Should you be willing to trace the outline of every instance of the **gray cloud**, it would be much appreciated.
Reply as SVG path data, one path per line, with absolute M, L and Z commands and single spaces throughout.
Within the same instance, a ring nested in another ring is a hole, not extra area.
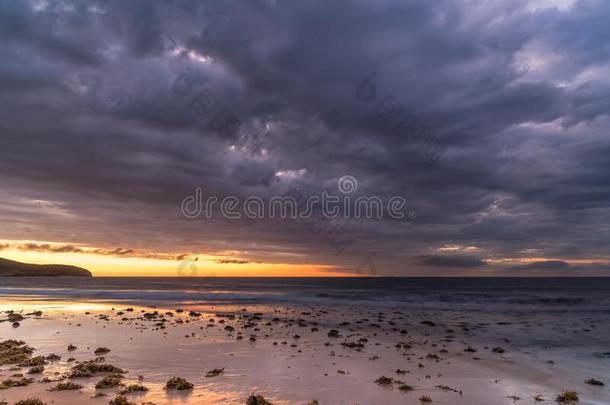
M 0 7 L 0 209 L 0 233 L 4 239 L 63 241 L 75 246 L 128 246 L 136 251 L 217 253 L 230 249 L 242 251 L 248 261 L 331 263 L 348 272 L 359 266 L 367 252 L 375 252 L 376 267 L 381 274 L 408 274 L 410 262 L 460 263 L 438 258 L 438 249 L 446 244 L 478 247 L 479 258 L 461 267 L 470 271 L 492 271 L 487 258 L 552 257 L 561 260 L 594 258 L 606 263 L 610 216 L 610 140 L 608 136 L 610 80 L 606 74 L 610 61 L 607 20 L 610 4 L 580 0 L 570 7 L 546 7 L 527 0 L 475 4 L 463 1 L 348 1 L 268 2 L 260 0 L 213 3 L 189 1 L 79 2 L 9 2 Z M 405 196 L 418 217 L 411 221 L 330 221 L 324 226 L 345 229 L 353 243 L 342 253 L 300 221 L 270 221 L 186 220 L 180 217 L 179 203 L 198 186 L 210 194 L 270 197 L 298 185 L 312 193 L 336 190 L 336 180 L 347 173 L 359 179 L 358 195 Z M 412 113 L 446 150 L 441 160 L 431 166 L 418 150 L 418 141 L 379 117 L 380 105 L 390 97 Z M 213 127 L 214 115 L 225 107 L 242 123 L 230 134 Z M 219 108 L 207 116 L 193 107 L 193 101 L 206 87 L 214 95 Z M 357 96 L 357 87 L 373 71 L 374 100 L 367 102 Z M 293 179 L 279 178 L 275 171 L 304 170 L 304 176 Z
M 512 266 L 500 271 L 502 274 L 510 276 L 547 276 L 551 275 L 568 276 L 606 276 L 610 269 L 610 265 L 606 262 L 595 262 L 584 264 L 571 264 L 567 262 L 559 260 L 550 260 L 546 261 L 540 261 L 529 263 L 525 265 Z
M 216 261 L 216 262 L 220 264 L 248 264 L 249 262 L 249 261 L 237 259 L 220 259 Z
M 17 245 L 17 249 L 25 251 L 49 252 L 54 253 L 83 253 L 82 249 L 72 245 L 65 245 L 55 246 L 48 244 L 28 243 Z
M 564 269 L 570 267 L 570 264 L 566 262 L 556 260 L 552 260 L 550 261 L 546 261 L 530 263 L 526 267 L 534 269 Z
M 564 261 L 556 260 L 550 260 L 546 261 L 540 261 L 529 263 L 525 265 L 513 266 L 507 269 L 509 271 L 531 271 L 542 270 L 546 271 L 561 270 L 567 270 L 573 268 L 570 264 Z
M 465 255 L 430 255 L 426 256 L 419 256 L 414 258 L 411 264 L 422 266 L 438 267 L 461 268 L 471 268 L 484 266 L 486 263 L 479 258 Z

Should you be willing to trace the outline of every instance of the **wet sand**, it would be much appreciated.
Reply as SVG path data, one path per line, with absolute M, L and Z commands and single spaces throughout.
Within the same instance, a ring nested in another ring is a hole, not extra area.
M 0 367 L 0 380 L 34 378 L 30 385 L 0 389 L 0 399 L 9 403 L 35 396 L 50 404 L 106 404 L 128 385 L 141 384 L 149 390 L 125 395 L 132 403 L 179 404 L 245 404 L 251 394 L 261 395 L 274 404 L 307 404 L 316 399 L 322 404 L 420 404 L 428 397 L 433 403 L 483 405 L 491 404 L 540 403 L 533 397 L 552 403 L 563 390 L 576 390 L 582 404 L 610 404 L 610 344 L 608 338 L 608 315 L 600 314 L 598 319 L 571 317 L 562 313 L 540 316 L 487 314 L 462 311 L 416 311 L 398 308 L 376 308 L 345 305 L 224 305 L 136 306 L 123 303 L 87 301 L 77 302 L 16 300 L 0 301 L 0 340 L 18 339 L 35 349 L 32 356 L 60 355 L 60 360 L 46 360 L 42 374 L 26 374 L 30 368 L 8 363 Z M 104 362 L 125 370 L 122 387 L 96 389 L 95 385 L 108 373 L 100 373 L 88 378 L 67 378 L 77 363 L 96 359 L 103 355 Z M 166 381 L 175 376 L 183 377 L 194 385 L 192 391 L 165 390 Z M 70 382 L 83 386 L 78 390 L 53 392 L 49 390 L 60 382 Z M 9 321 L 7 310 L 24 316 L 18 326 Z M 590 377 L 605 382 L 604 387 L 584 383 Z M 101 346 L 111 351 L 102 355 L 93 352 Z M 217 376 L 205 375 L 214 369 L 223 370 Z M 77 348 L 67 351 L 70 344 Z M 54 382 L 39 382 L 45 378 Z

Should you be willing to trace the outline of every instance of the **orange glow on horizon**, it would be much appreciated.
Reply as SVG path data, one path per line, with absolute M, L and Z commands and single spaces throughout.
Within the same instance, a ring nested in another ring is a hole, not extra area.
M 354 276 L 356 274 L 334 271 L 335 266 L 320 264 L 260 263 L 246 263 L 242 264 L 230 263 L 222 264 L 216 262 L 217 257 L 205 255 L 197 255 L 200 259 L 195 262 L 185 262 L 174 260 L 153 259 L 138 257 L 121 257 L 84 253 L 54 253 L 6 249 L 1 252 L 1 257 L 8 259 L 26 263 L 39 264 L 60 264 L 77 266 L 87 269 L 96 277 L 203 277 L 339 277 Z

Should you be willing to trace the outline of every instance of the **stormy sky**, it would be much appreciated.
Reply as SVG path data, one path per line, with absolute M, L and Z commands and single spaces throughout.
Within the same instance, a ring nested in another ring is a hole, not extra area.
M 380 275 L 610 275 L 610 2 L 602 0 L 425 1 L 400 0 L 96 1 L 0 1 L 0 249 L 14 249 L 81 254 L 84 248 L 105 255 L 177 258 L 193 253 L 223 256 L 217 263 L 286 263 L 326 265 L 339 272 Z M 409 215 L 404 219 L 268 219 L 184 218 L 180 209 L 182 201 L 199 186 L 206 195 L 267 198 L 291 193 L 295 188 L 309 195 L 337 191 L 337 181 L 345 175 L 358 180 L 353 196 L 405 197 Z M 430 160 L 430 143 L 440 152 Z M 399 126 L 400 117 L 409 117 L 407 125 Z

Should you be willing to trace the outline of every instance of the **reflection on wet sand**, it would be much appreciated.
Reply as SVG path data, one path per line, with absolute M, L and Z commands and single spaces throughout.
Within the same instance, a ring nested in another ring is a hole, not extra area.
M 591 379 L 602 383 L 609 367 L 603 360 L 574 367 L 572 360 L 583 353 L 520 344 L 517 336 L 529 333 L 532 341 L 549 333 L 562 334 L 567 342 L 571 335 L 588 327 L 588 338 L 593 348 L 607 330 L 607 318 L 579 319 L 562 316 L 530 317 L 450 311 L 415 311 L 397 308 L 309 305 L 197 305 L 165 303 L 157 306 L 124 304 L 119 302 L 48 300 L 17 297 L 0 302 L 0 336 L 4 345 L 0 362 L 0 399 L 10 403 L 36 396 L 48 403 L 119 404 L 139 403 L 178 404 L 275 404 L 343 404 L 435 403 L 468 404 L 509 403 L 520 399 L 568 400 L 575 394 L 585 403 L 597 404 L 608 403 L 607 387 L 584 382 Z

